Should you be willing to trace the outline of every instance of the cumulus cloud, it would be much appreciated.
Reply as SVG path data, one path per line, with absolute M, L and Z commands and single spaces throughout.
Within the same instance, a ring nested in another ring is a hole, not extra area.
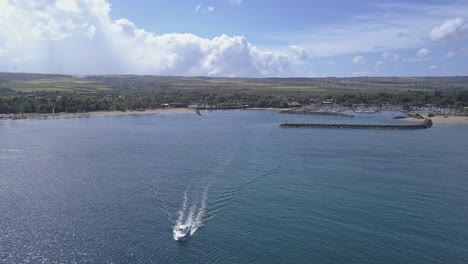
M 126 19 L 112 19 L 110 15 L 111 8 L 107 0 L 60 0 L 56 1 L 44 0 L 33 1 L 23 0 L 8 1 L 0 0 L 0 71 L 9 71 L 13 65 L 20 71 L 49 73 L 84 74 L 119 74 L 132 73 L 137 74 L 223 76 L 235 77 L 240 76 L 247 77 L 290 76 L 294 75 L 294 66 L 307 54 L 293 48 L 280 52 L 272 52 L 260 49 L 249 43 L 245 37 L 221 35 L 210 39 L 200 37 L 193 34 L 172 34 L 156 35 L 143 29 Z
M 380 61 L 376 61 L 376 66 L 378 67 L 382 65 L 383 65 L 383 61 L 379 60 Z
M 55 7 L 59 10 L 71 13 L 79 13 L 80 11 L 80 9 L 76 1 L 74 0 L 57 0 L 55 3 Z
M 200 10 L 202 6 L 202 4 L 198 4 L 195 8 L 195 12 L 198 13 Z
M 425 48 L 422 48 L 416 52 L 416 56 L 415 57 L 403 59 L 403 61 L 415 62 L 428 61 L 432 59 L 431 55 L 432 53 L 429 49 Z
M 209 6 L 205 8 L 204 9 L 202 4 L 198 4 L 195 8 L 195 12 L 198 13 L 211 13 L 215 11 L 213 10 L 215 10 L 213 6 Z
M 455 39 L 464 35 L 468 34 L 468 26 L 463 18 L 457 16 L 457 18 L 445 21 L 440 25 L 433 28 L 430 33 L 430 38 L 434 41 L 443 41 Z
M 311 56 L 309 52 L 303 48 L 298 46 L 292 45 L 288 47 L 291 49 L 291 50 L 295 59 L 300 60 L 308 60 Z
M 365 64 L 366 62 L 365 58 L 362 56 L 355 56 L 352 61 L 353 64 Z
M 419 50 L 416 54 L 417 58 L 420 60 L 426 60 L 430 58 L 431 51 L 430 50 L 426 48 L 423 48 Z
M 210 13 L 214 11 L 214 7 L 212 6 L 208 6 L 206 10 L 206 12 Z
M 430 71 L 431 70 L 435 70 L 439 68 L 440 67 L 436 65 L 433 65 L 429 66 Z
M 397 54 L 392 53 L 388 52 L 384 52 L 382 55 L 383 59 L 387 61 L 398 61 L 399 58 Z

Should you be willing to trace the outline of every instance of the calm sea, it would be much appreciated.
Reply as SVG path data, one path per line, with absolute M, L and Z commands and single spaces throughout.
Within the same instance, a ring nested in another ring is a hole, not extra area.
M 274 112 L 250 111 L 212 111 L 199 116 L 190 113 L 184 114 L 131 115 L 52 120 L 0 121 L 0 263 L 413 263 L 468 263 L 468 125 L 437 125 L 427 130 L 397 131 L 321 129 L 281 129 L 277 126 L 283 122 L 316 122 L 395 123 L 390 113 L 363 114 L 355 118 L 282 115 Z M 179 222 L 190 224 L 195 232 L 186 242 L 174 241 L 173 226 Z

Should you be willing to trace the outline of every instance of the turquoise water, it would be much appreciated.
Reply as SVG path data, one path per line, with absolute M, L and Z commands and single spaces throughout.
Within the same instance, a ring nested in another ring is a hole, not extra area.
M 0 121 L 0 263 L 309 263 L 468 263 L 468 125 L 436 125 L 427 130 L 399 131 L 321 129 L 279 129 L 278 124 L 284 122 L 312 122 L 401 123 L 406 121 L 393 121 L 389 113 L 364 115 L 353 118 L 282 115 L 274 112 L 250 111 L 205 111 L 201 117 L 194 114 L 177 114 L 105 116 L 78 119 Z M 191 223 L 196 231 L 186 242 L 174 241 L 172 227 L 179 221 Z

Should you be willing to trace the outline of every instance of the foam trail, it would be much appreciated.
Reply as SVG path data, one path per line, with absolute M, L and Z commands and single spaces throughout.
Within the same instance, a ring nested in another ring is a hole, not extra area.
M 174 226 L 173 227 L 173 236 L 174 240 L 178 240 L 175 234 L 175 228 L 183 224 L 186 210 L 187 210 L 188 201 L 188 197 L 187 195 L 190 189 L 191 185 L 192 184 L 189 184 L 183 194 L 183 201 L 181 207 L 178 212 L 178 217 L 176 222 Z
M 189 185 L 186 189 L 183 194 L 183 202 L 181 207 L 178 213 L 178 218 L 176 224 L 177 225 L 179 225 L 183 223 L 186 210 L 187 210 L 188 199 L 187 194 L 190 189 L 191 185 Z
M 187 225 L 191 227 L 193 226 L 193 221 L 194 217 L 197 207 L 195 204 L 191 206 L 186 220 L 185 223 L 185 225 Z
M 205 215 L 207 204 L 208 195 L 208 191 L 210 187 L 210 183 L 205 189 L 202 196 L 201 205 L 195 217 L 191 222 L 192 231 L 192 235 L 196 230 L 203 225 L 203 218 Z
M 187 195 L 188 189 L 184 194 L 182 206 L 179 212 L 179 216 L 177 221 L 174 227 L 175 228 L 182 225 L 189 226 L 191 231 L 189 236 L 192 236 L 197 230 L 197 229 L 203 225 L 203 218 L 205 215 L 207 205 L 208 193 L 211 184 L 209 184 L 203 192 L 199 207 L 197 203 L 192 205 L 187 213 L 188 206 L 189 202 Z M 177 240 L 177 239 L 174 234 L 174 239 Z

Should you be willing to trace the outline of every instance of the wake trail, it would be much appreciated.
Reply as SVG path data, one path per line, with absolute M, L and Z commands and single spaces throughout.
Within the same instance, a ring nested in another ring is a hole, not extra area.
M 278 167 L 269 171 L 263 173 L 259 175 L 255 176 L 241 184 L 233 188 L 229 188 L 224 192 L 219 195 L 218 198 L 211 208 L 211 209 L 206 215 L 205 222 L 212 220 L 218 213 L 222 211 L 229 202 L 239 193 L 251 185 L 278 173 L 280 168 Z
M 201 205 L 194 219 L 193 220 L 193 233 L 200 227 L 203 225 L 203 217 L 205 216 L 207 205 L 208 195 L 208 191 L 211 185 L 210 183 L 205 189 L 202 195 Z
M 176 225 L 180 225 L 183 223 L 185 214 L 187 209 L 188 203 L 188 197 L 187 195 L 191 187 L 192 183 L 190 183 L 185 190 L 183 194 L 183 200 L 182 205 L 179 211 L 178 212 L 178 216 L 177 220 Z
M 205 188 L 202 194 L 201 201 L 193 203 L 189 208 L 189 204 L 188 193 L 191 188 L 187 188 L 183 196 L 183 201 L 179 213 L 177 221 L 174 227 L 175 228 L 179 226 L 187 226 L 191 229 L 190 236 L 192 236 L 202 225 L 203 227 L 205 213 L 206 213 L 208 197 L 208 192 L 211 184 L 210 182 Z
M 237 154 L 239 150 L 239 144 L 234 144 L 236 146 L 229 156 L 223 158 L 223 162 L 221 164 L 222 171 L 216 171 L 217 167 L 211 169 L 210 177 L 205 177 L 199 180 L 202 181 L 207 181 L 207 184 L 203 191 L 199 200 L 195 200 L 195 202 L 191 202 L 188 196 L 188 194 L 195 179 L 193 176 L 191 182 L 183 194 L 183 199 L 182 204 L 178 212 L 178 217 L 176 222 L 174 228 L 181 226 L 187 226 L 191 229 L 190 236 L 192 236 L 206 221 L 205 217 L 207 213 L 208 199 L 208 193 L 212 183 L 216 181 L 218 176 L 225 173 L 225 169 L 232 163 Z M 191 205 L 189 208 L 189 203 Z

